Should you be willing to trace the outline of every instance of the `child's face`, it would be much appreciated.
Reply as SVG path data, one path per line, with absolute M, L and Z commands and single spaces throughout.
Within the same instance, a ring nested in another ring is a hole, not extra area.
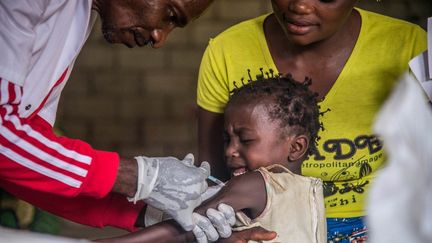
M 282 136 L 282 129 L 278 123 L 269 119 L 268 113 L 264 104 L 233 104 L 225 110 L 224 132 L 225 140 L 225 155 L 228 168 L 231 170 L 232 176 L 236 176 L 255 169 L 277 163 L 286 165 L 288 159 L 290 138 Z
M 275 15 L 281 27 L 290 41 L 299 45 L 307 45 L 330 38 L 342 28 L 350 16 L 354 6 L 357 0 L 272 0 L 272 4 Z

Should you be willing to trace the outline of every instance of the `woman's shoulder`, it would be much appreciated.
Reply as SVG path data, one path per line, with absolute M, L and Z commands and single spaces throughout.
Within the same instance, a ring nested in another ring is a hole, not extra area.
M 424 50 L 426 45 L 426 32 L 420 26 L 407 21 L 360 9 L 357 8 L 362 18 L 362 29 L 359 44 L 363 43 L 370 49 L 374 47 L 378 49 L 388 50 L 392 49 L 396 51 L 401 48 L 408 52 L 413 51 L 411 54 L 416 55 Z M 407 48 L 407 46 L 411 46 L 413 48 Z
M 421 27 L 413 23 L 400 19 L 381 14 L 373 12 L 358 8 L 355 9 L 360 13 L 360 14 L 362 18 L 362 23 L 368 25 L 366 26 L 371 26 L 374 28 L 391 29 L 397 31 L 402 31 L 398 28 L 402 28 L 402 30 L 407 30 L 417 29 L 421 30 Z

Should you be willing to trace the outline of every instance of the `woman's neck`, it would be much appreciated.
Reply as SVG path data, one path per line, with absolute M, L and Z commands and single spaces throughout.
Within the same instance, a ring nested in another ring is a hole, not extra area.
M 359 12 L 354 10 L 345 23 L 337 32 L 330 37 L 307 45 L 301 45 L 288 38 L 285 34 L 274 15 L 270 15 L 264 23 L 264 30 L 267 43 L 271 56 L 278 72 L 286 74 L 289 73 L 297 80 L 302 80 L 306 77 L 310 77 L 313 81 L 310 89 L 319 94 L 319 99 L 322 99 L 330 90 L 345 66 L 353 50 L 359 36 L 361 24 L 361 20 Z

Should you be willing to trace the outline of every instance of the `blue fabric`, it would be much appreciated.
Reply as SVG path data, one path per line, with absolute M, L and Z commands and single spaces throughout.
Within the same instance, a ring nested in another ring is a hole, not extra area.
M 334 242 L 343 243 L 357 243 L 366 242 L 367 238 L 367 227 L 364 222 L 364 217 L 357 217 L 355 218 L 327 218 L 327 234 L 329 243 L 336 243 Z

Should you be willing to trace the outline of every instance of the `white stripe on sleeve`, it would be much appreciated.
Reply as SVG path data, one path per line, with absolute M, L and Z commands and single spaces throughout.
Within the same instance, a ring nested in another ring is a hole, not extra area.
M 1 149 L 3 155 L 9 158 L 19 164 L 30 169 L 46 176 L 54 179 L 75 188 L 79 188 L 81 186 L 82 182 L 75 179 L 71 177 L 57 172 L 33 162 L 9 149 L 5 147 L 0 145 L 0 151 Z
M 10 115 L 12 107 L 10 106 L 6 106 L 7 112 L 4 119 L 10 121 L 14 124 L 16 130 L 19 130 L 24 132 L 29 136 L 34 138 L 46 146 L 69 158 L 88 165 L 91 163 L 92 158 L 89 156 L 80 154 L 75 151 L 66 148 L 62 145 L 47 138 L 37 131 L 33 130 L 29 125 L 25 124 L 21 125 L 21 123 L 18 117 L 14 115 Z
M 5 80 L 0 78 L 0 104 L 7 104 L 9 100 L 8 82 Z
M 12 104 L 19 104 L 21 100 L 22 96 L 22 91 L 20 86 L 16 85 L 14 85 L 15 99 L 16 100 L 12 101 Z
M 8 140 L 23 150 L 44 161 L 52 165 L 80 176 L 85 177 L 88 171 L 87 170 L 61 160 L 61 159 L 55 157 L 31 144 L 25 140 L 21 138 L 5 127 L 0 130 L 0 135 L 1 135 Z

